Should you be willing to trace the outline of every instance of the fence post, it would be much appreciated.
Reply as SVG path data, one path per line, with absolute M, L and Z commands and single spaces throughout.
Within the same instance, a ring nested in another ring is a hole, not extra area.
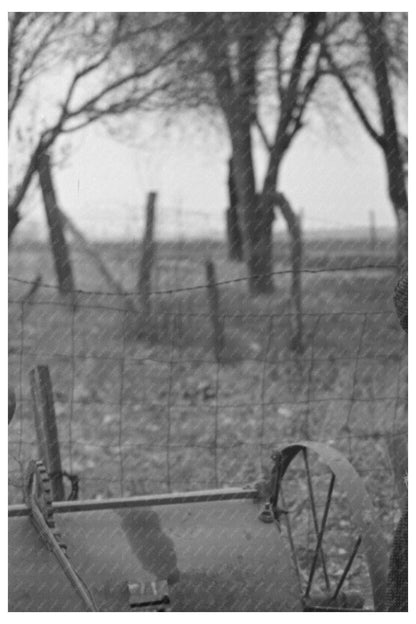
M 65 495 L 62 477 L 62 469 L 58 433 L 54 405 L 52 385 L 48 366 L 41 365 L 30 371 L 30 381 L 37 439 L 40 456 L 44 463 L 51 479 L 53 498 L 56 501 L 64 500 Z
M 215 268 L 214 264 L 211 260 L 207 260 L 205 264 L 206 270 L 207 287 L 208 295 L 209 310 L 213 331 L 213 340 L 214 352 L 217 362 L 221 361 L 225 344 L 225 340 L 223 324 L 220 318 L 220 313 L 219 292 L 216 280 Z
M 291 261 L 292 273 L 291 296 L 291 305 L 293 316 L 293 325 L 291 341 L 291 349 L 300 354 L 304 349 L 303 340 L 302 294 L 301 283 L 302 260 L 303 248 L 302 241 L 301 218 L 295 213 L 285 195 L 280 192 L 276 192 L 275 197 L 275 201 L 279 207 L 286 221 L 291 241 Z
M 138 290 L 140 298 L 141 309 L 139 335 L 149 335 L 151 326 L 151 303 L 150 299 L 151 289 L 151 280 L 152 270 L 155 252 L 154 233 L 155 212 L 156 192 L 150 192 L 148 195 L 146 209 L 146 222 L 142 245 L 142 253 L 139 271 Z
M 74 282 L 69 252 L 63 229 L 63 223 L 58 205 L 52 174 L 49 154 L 45 153 L 38 159 L 37 168 L 39 179 L 48 225 L 52 252 L 54 260 L 59 289 L 60 293 L 74 293 Z
M 369 210 L 369 217 L 370 239 L 370 247 L 371 251 L 375 251 L 377 243 L 377 238 L 376 223 L 375 214 L 373 210 Z

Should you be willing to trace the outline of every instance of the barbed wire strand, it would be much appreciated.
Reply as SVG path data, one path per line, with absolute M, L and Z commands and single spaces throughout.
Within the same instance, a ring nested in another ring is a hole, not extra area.
M 373 270 L 390 270 L 397 271 L 397 264 L 391 264 L 379 265 L 371 264 L 352 267 L 303 268 L 300 272 L 303 274 L 312 274 L 342 272 L 351 272 Z M 294 269 L 284 269 L 258 274 L 219 281 L 213 284 L 218 287 L 237 283 L 246 282 L 252 279 L 256 279 L 281 275 L 294 275 Z M 74 289 L 73 294 L 81 294 L 110 296 L 127 297 L 137 295 L 137 291 L 130 291 L 119 293 L 112 291 L 95 291 L 80 289 Z M 206 283 L 186 287 L 182 287 L 170 289 L 156 290 L 150 292 L 149 295 L 157 295 L 172 294 L 192 291 L 206 289 Z M 8 280 L 18 283 L 29 285 L 33 285 L 33 281 L 27 280 L 13 276 L 9 276 Z M 42 284 L 42 288 L 58 290 L 57 286 L 53 284 Z

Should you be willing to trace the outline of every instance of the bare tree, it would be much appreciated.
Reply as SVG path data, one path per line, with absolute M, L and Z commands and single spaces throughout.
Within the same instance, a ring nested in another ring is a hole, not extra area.
M 71 17 L 69 13 L 41 13 L 13 12 L 9 14 L 8 25 L 8 123 L 10 150 L 10 167 L 17 160 L 22 157 L 22 153 L 33 145 L 33 115 L 28 115 L 33 111 L 25 110 L 28 119 L 19 118 L 19 113 L 25 104 L 34 82 L 49 68 L 63 56 L 62 38 L 58 35 L 66 29 L 69 34 Z M 13 195 L 16 189 L 12 188 L 9 192 L 9 222 L 8 231 L 9 239 L 20 219 L 18 208 L 19 203 Z
M 68 35 L 70 31 L 70 22 L 74 22 L 70 13 L 41 13 L 13 12 L 9 14 L 8 25 L 8 123 L 9 129 L 14 119 L 15 113 L 33 81 L 48 67 L 62 57 L 63 48 L 62 39 L 59 35 L 66 28 Z
M 333 35 L 326 40 L 324 54 L 328 62 L 328 69 L 337 79 L 364 129 L 382 150 L 385 161 L 389 196 L 395 212 L 398 228 L 397 260 L 400 266 L 407 256 L 407 227 L 408 203 L 406 174 L 407 170 L 407 140 L 403 141 L 399 128 L 397 91 L 407 83 L 407 15 L 403 13 L 360 13 L 347 15 L 348 28 L 340 32 L 335 29 Z
M 187 29 L 188 43 L 176 66 L 176 92 L 169 91 L 173 101 L 184 108 L 219 109 L 223 115 L 230 138 L 244 243 L 244 253 L 248 268 L 250 291 L 254 294 L 270 292 L 273 288 L 272 227 L 279 174 L 284 157 L 297 134 L 304 124 L 307 110 L 321 75 L 321 62 L 319 34 L 324 14 L 312 13 L 301 14 L 283 13 L 195 13 L 182 16 L 181 32 Z M 260 189 L 256 189 L 253 133 L 257 131 L 268 153 L 268 167 Z
M 163 14 L 137 14 L 133 26 L 123 13 L 75 13 L 65 14 L 43 13 L 11 14 L 9 21 L 9 133 L 11 154 L 19 154 L 20 160 L 17 173 L 9 191 L 9 238 L 19 220 L 19 209 L 33 180 L 42 156 L 51 150 L 59 138 L 84 128 L 93 122 L 135 110 L 150 109 L 157 98 L 168 86 L 170 81 L 168 68 L 182 41 L 171 42 L 167 37 L 161 38 L 162 27 L 166 26 Z M 28 111 L 26 99 L 30 99 L 30 90 L 41 74 L 45 77 L 52 67 L 59 69 L 54 106 L 50 105 L 44 110 L 45 98 L 35 100 L 40 122 L 32 127 L 29 141 L 24 126 Z M 134 45 L 135 55 L 127 57 L 125 53 L 126 45 Z M 43 33 L 39 40 L 39 30 Z

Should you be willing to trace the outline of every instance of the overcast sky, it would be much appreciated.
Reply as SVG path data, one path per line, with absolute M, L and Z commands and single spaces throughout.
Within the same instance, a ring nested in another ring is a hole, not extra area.
M 229 153 L 228 141 L 217 132 L 202 132 L 188 127 L 184 132 L 178 130 L 170 137 L 161 131 L 158 137 L 152 133 L 137 146 L 130 146 L 110 137 L 103 128 L 96 126 L 79 135 L 65 164 L 55 171 L 60 205 L 90 236 L 101 237 L 140 236 L 146 193 L 153 189 L 158 192 L 158 233 L 159 237 L 221 235 L 224 228 L 224 209 L 227 204 L 227 160 Z M 305 229 L 352 227 L 368 227 L 370 210 L 374 212 L 377 226 L 394 226 L 394 219 L 387 192 L 383 158 L 379 149 L 358 126 L 349 124 L 344 136 L 331 137 L 323 131 L 306 129 L 299 135 L 284 162 L 280 186 L 293 204 L 295 210 L 303 212 Z M 29 210 L 27 224 L 44 221 L 41 206 L 32 204 Z M 261 172 L 265 160 L 260 146 L 257 152 L 257 169 Z M 276 227 L 284 227 L 280 219 Z
M 112 138 L 102 125 L 93 125 L 71 136 L 70 154 L 63 166 L 55 167 L 54 172 L 60 206 L 90 237 L 125 238 L 141 236 L 146 195 L 151 190 L 158 192 L 157 215 L 157 233 L 160 238 L 184 236 L 222 236 L 224 231 L 224 210 L 228 204 L 227 187 L 227 163 L 230 153 L 229 141 L 225 130 L 211 129 L 209 120 L 195 122 L 184 118 L 178 128 L 174 124 L 169 132 L 162 128 L 160 121 L 146 119 L 141 122 L 134 145 Z M 346 104 L 344 117 L 338 118 L 339 133 L 332 131 L 315 113 L 297 136 L 285 158 L 280 176 L 279 189 L 285 193 L 297 212 L 302 212 L 304 230 L 368 227 L 372 211 L 378 227 L 393 227 L 395 223 L 392 207 L 388 198 L 384 159 L 379 148 L 368 136 Z M 17 230 L 17 237 L 43 229 L 44 216 L 39 197 L 31 196 L 24 209 L 27 216 Z M 43 108 L 58 98 L 57 88 L 67 89 L 67 77 L 60 72 L 43 79 L 37 87 L 37 97 Z M 258 178 L 262 181 L 266 160 L 264 151 L 260 143 L 254 153 Z M 275 222 L 275 229 L 285 229 L 281 218 Z M 59 148 L 54 150 L 55 161 L 59 154 Z

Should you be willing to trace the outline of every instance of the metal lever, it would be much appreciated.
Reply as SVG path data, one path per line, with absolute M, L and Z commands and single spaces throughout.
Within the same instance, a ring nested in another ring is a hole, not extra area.
M 85 583 L 72 565 L 66 553 L 66 547 L 61 540 L 61 538 L 55 527 L 53 518 L 51 492 L 50 484 L 46 469 L 41 461 L 31 461 L 29 465 L 26 486 L 26 501 L 30 511 L 32 522 L 44 541 L 48 549 L 54 554 L 65 574 L 83 601 L 86 606 L 88 611 L 98 612 L 99 611 L 90 592 Z

